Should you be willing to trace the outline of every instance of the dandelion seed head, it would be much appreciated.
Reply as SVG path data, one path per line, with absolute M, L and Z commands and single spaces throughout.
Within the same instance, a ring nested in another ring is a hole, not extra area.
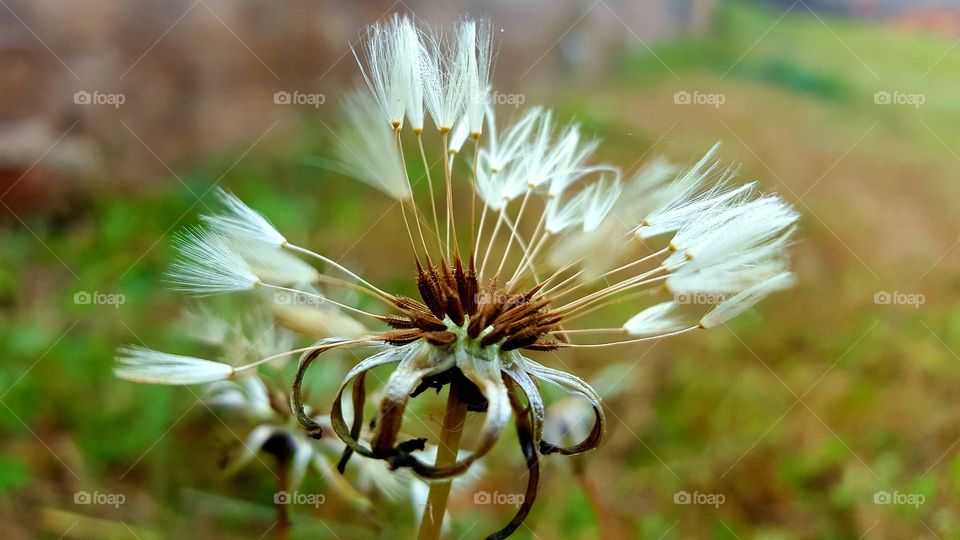
M 607 424 L 599 392 L 577 375 L 545 366 L 528 357 L 532 352 L 625 345 L 719 326 L 794 283 L 788 253 L 800 214 L 780 196 L 762 193 L 758 183 L 738 184 L 736 168 L 722 165 L 715 146 L 685 170 L 656 157 L 631 175 L 595 158 L 601 142 L 575 122 L 566 124 L 548 109 L 534 106 L 510 120 L 501 119 L 489 99 L 493 44 L 490 21 L 464 21 L 448 29 L 417 27 L 411 17 L 397 15 L 368 29 L 356 53 L 367 88 L 346 99 L 344 128 L 333 131 L 337 168 L 397 200 L 400 212 L 383 217 L 388 228 L 407 234 L 412 296 L 388 293 L 348 267 L 348 263 L 291 244 L 268 220 L 226 191 L 219 194 L 226 210 L 203 218 L 210 229 L 189 229 L 174 240 L 182 256 L 171 269 L 170 280 L 181 290 L 201 295 L 255 288 L 287 296 L 270 310 L 277 321 L 308 334 L 338 332 L 302 350 L 290 398 L 292 416 L 307 430 L 299 436 L 269 417 L 270 396 L 251 378 L 217 384 L 215 398 L 222 407 L 245 407 L 262 422 L 250 432 L 241 462 L 246 461 L 272 437 L 286 437 L 293 450 L 293 478 L 300 479 L 310 464 L 323 467 L 305 434 L 315 438 L 330 430 L 351 454 L 427 480 L 449 479 L 472 471 L 497 442 L 512 417 L 517 419 L 517 437 L 530 470 L 538 468 L 541 455 L 576 455 L 598 447 Z M 401 440 L 407 404 L 425 391 L 447 387 L 468 410 L 484 414 L 473 447 L 440 464 L 427 457 L 424 439 Z M 273 362 L 285 353 L 259 349 L 260 359 L 239 366 L 131 348 L 118 359 L 117 375 L 133 380 L 171 384 L 223 380 Z M 301 389 L 307 369 L 326 351 L 364 346 L 375 351 L 347 371 L 323 420 L 304 401 Z M 553 385 L 583 402 L 576 440 L 556 440 L 556 433 L 545 430 L 547 409 L 540 386 Z M 622 303 L 632 316 L 621 324 L 601 328 L 588 316 Z M 405 120 L 414 130 L 421 163 L 411 167 L 404 156 Z M 376 393 L 366 394 L 366 373 L 389 365 L 394 369 Z M 363 401 L 344 411 L 344 394 L 359 398 L 375 396 L 377 416 L 367 423 Z M 718 294 L 717 305 L 680 304 L 679 294 Z M 390 256 L 375 254 L 371 266 L 392 268 L 400 264 L 393 249 Z M 533 498 L 501 532 L 502 537 L 518 527 Z M 428 115 L 441 136 L 421 134 Z M 437 138 L 443 143 L 430 160 L 425 146 Z M 537 474 L 528 475 L 528 493 L 536 493 Z M 269 349 L 289 349 L 294 343 L 277 341 Z

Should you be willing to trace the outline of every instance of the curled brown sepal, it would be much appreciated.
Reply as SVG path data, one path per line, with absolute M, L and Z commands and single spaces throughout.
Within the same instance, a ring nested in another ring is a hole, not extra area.
M 540 466 L 535 433 L 536 414 L 530 395 L 525 392 L 524 385 L 517 383 L 523 393 L 527 395 L 527 401 L 531 406 L 524 408 L 515 394 L 515 392 L 511 392 L 510 401 L 514 414 L 518 440 L 527 465 L 527 486 L 522 503 L 509 523 L 501 529 L 488 536 L 485 540 L 501 540 L 507 538 L 520 526 L 530 513 L 538 493 Z M 512 376 L 508 374 L 509 379 L 516 381 Z
M 408 344 L 410 353 L 391 374 L 383 388 L 376 425 L 371 444 L 372 450 L 379 455 L 391 455 L 394 451 L 401 428 L 406 407 L 411 395 L 426 377 L 450 369 L 455 365 L 453 356 L 421 343 Z
M 373 343 L 366 338 L 351 340 L 335 338 L 321 340 L 317 343 L 316 347 L 304 353 L 300 359 L 292 387 L 290 399 L 290 406 L 298 421 L 310 437 L 318 439 L 322 436 L 322 426 L 315 421 L 306 413 L 302 395 L 302 386 L 305 375 L 311 364 L 323 353 L 336 348 L 348 346 L 368 344 Z
M 359 443 L 359 430 L 355 430 L 347 425 L 343 415 L 342 404 L 342 395 L 346 388 L 353 383 L 359 382 L 362 375 L 376 367 L 392 363 L 400 363 L 399 370 L 403 367 L 405 371 L 411 369 L 410 364 L 422 361 L 422 349 L 421 344 L 416 343 L 404 346 L 389 346 L 372 356 L 355 365 L 347 374 L 342 382 L 332 403 L 330 415 L 331 423 L 335 433 L 353 452 L 365 457 L 380 459 L 386 459 L 400 452 L 409 452 L 422 447 L 422 441 L 408 441 L 387 450 L 377 450 Z M 354 411 L 359 406 L 355 401 L 354 406 Z M 354 419 L 359 418 L 355 411 Z M 378 421 L 378 429 L 381 422 Z
M 476 449 L 459 457 L 454 463 L 440 466 L 425 463 L 409 453 L 397 453 L 389 459 L 391 466 L 396 468 L 407 467 L 423 479 L 441 479 L 454 477 L 464 473 L 476 461 L 488 453 L 493 447 L 511 417 L 511 408 L 506 387 L 501 376 L 499 362 L 484 359 L 469 357 L 464 353 L 459 353 L 456 363 L 467 379 L 476 385 L 488 403 L 485 420 L 481 430 L 480 441 Z
M 585 452 L 597 447 L 601 441 L 606 429 L 606 422 L 603 412 L 601 398 L 589 384 L 580 378 L 572 374 L 547 367 L 525 357 L 520 357 L 518 361 L 522 370 L 536 378 L 554 384 L 571 394 L 580 396 L 588 401 L 594 411 L 594 423 L 589 433 L 583 441 L 571 446 L 563 446 L 542 440 L 538 442 L 541 455 L 556 453 L 563 455 L 573 455 Z
M 365 388 L 365 380 L 366 372 L 362 372 L 356 379 L 353 385 L 352 395 L 351 399 L 353 407 L 353 420 L 350 432 L 353 439 L 358 439 L 362 430 L 363 416 L 363 406 L 365 402 L 366 395 Z M 344 450 L 337 464 L 337 469 L 340 474 L 344 474 L 349 460 L 353 453 L 353 449 L 349 446 L 345 446 Z
M 519 389 L 526 398 L 528 405 L 530 417 L 530 427 L 534 443 L 538 447 L 542 439 L 546 412 L 544 403 L 538 387 L 535 382 L 531 377 L 522 367 L 521 363 L 514 360 L 510 366 L 503 369 L 503 372 L 515 386 L 519 386 Z M 515 357 L 519 357 L 519 353 L 515 353 Z

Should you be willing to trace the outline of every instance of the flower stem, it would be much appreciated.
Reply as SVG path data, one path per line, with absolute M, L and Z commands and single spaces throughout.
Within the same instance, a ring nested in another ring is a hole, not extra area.
M 288 501 L 281 501 L 275 497 L 276 521 L 276 525 L 273 536 L 274 540 L 289 540 L 292 526 L 289 516 L 289 512 Z M 288 456 L 282 456 L 277 454 L 277 467 L 278 493 L 285 493 L 289 490 L 290 470 L 290 464 Z
M 435 465 L 439 467 L 450 464 L 456 461 L 462 437 L 467 411 L 467 404 L 460 399 L 457 383 L 450 383 L 447 402 Z M 446 512 L 446 508 L 453 479 L 431 482 L 427 503 L 421 520 L 421 524 L 418 536 L 418 540 L 436 540 L 440 538 L 443 520 Z

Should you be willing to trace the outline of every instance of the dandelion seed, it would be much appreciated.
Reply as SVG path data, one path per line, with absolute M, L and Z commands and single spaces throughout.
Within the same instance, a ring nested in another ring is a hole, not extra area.
M 589 206 L 592 200 L 595 196 L 596 184 L 586 188 L 570 198 L 566 202 L 559 199 L 550 199 L 547 204 L 546 229 L 555 234 L 560 232 L 578 222 L 584 221 Z
M 666 233 L 675 232 L 681 228 L 697 222 L 706 222 L 717 216 L 725 210 L 737 206 L 737 203 L 727 204 L 738 199 L 742 200 L 750 195 L 756 184 L 750 183 L 734 189 L 726 189 L 722 183 L 697 197 L 679 200 L 673 204 L 669 205 L 656 214 L 647 216 L 635 232 L 642 238 L 651 238 Z
M 494 108 L 487 106 L 486 115 L 489 130 L 486 147 L 480 153 L 486 158 L 489 170 L 494 173 L 501 171 L 519 155 L 522 147 L 528 141 L 535 126 L 542 121 L 546 111 L 540 107 L 533 107 L 525 113 L 514 123 L 509 126 L 504 132 L 502 138 L 498 136 Z
M 622 194 L 622 187 L 619 181 L 606 177 L 594 183 L 588 199 L 585 203 L 585 208 L 583 218 L 583 230 L 587 232 L 596 230 L 604 220 L 613 208 Z
M 424 127 L 424 110 L 423 65 L 426 52 L 422 43 L 420 33 L 410 19 L 404 17 L 400 29 L 403 54 L 405 53 L 409 82 L 405 112 L 412 129 L 416 133 L 422 132 Z
M 469 65 L 462 56 L 468 53 L 457 39 L 444 34 L 438 29 L 434 34 L 425 36 L 424 51 L 421 64 L 424 96 L 424 105 L 439 132 L 450 132 L 463 112 L 464 104 L 470 90 L 466 71 Z
M 281 285 L 287 285 L 305 283 L 311 283 L 318 279 L 320 275 L 316 268 L 296 256 L 281 250 L 275 246 L 255 241 L 245 241 L 238 239 L 230 243 L 235 252 L 242 257 L 252 272 L 257 276 L 260 281 Z
M 661 186 L 654 192 L 648 194 L 648 198 L 659 203 L 643 217 L 638 225 L 637 232 L 641 238 L 655 236 L 642 229 L 650 226 L 658 221 L 658 216 L 676 209 L 684 207 L 717 169 L 718 163 L 714 159 L 720 144 L 715 144 L 700 160 L 683 174 L 665 186 Z M 663 232 L 669 232 L 669 228 Z M 696 214 L 685 214 L 688 216 Z
M 173 241 L 179 252 L 181 258 L 172 265 L 167 277 L 175 290 L 191 294 L 202 295 L 248 290 L 256 286 L 259 280 L 242 256 L 232 249 L 220 234 L 193 227 L 175 235 Z
M 224 380 L 232 376 L 235 370 L 229 365 L 199 358 L 171 354 L 140 347 L 128 347 L 119 349 L 114 373 L 117 377 L 134 382 L 157 384 L 182 385 L 201 384 Z
M 407 110 L 416 110 L 417 105 L 415 98 L 419 93 L 420 79 L 415 70 L 420 61 L 421 52 L 417 35 L 409 18 L 394 14 L 388 22 L 371 26 L 367 32 L 367 38 L 364 42 L 363 55 L 365 62 L 360 62 L 359 56 L 354 49 L 354 55 L 360 64 L 363 76 L 382 114 L 393 128 L 399 128 L 402 124 Z
M 201 217 L 213 230 L 228 238 L 243 238 L 271 245 L 279 246 L 286 243 L 286 238 L 263 216 L 250 208 L 234 195 L 219 188 L 216 195 L 225 207 L 225 213 Z
M 684 264 L 668 278 L 666 283 L 670 290 L 680 294 L 697 292 L 723 294 L 736 292 L 787 270 L 790 264 L 785 255 L 793 233 L 793 228 L 774 239 L 751 249 L 746 249 L 715 264 L 705 265 L 703 259 L 695 257 Z
M 213 346 L 222 346 L 226 341 L 231 330 L 231 325 L 211 311 L 208 307 L 201 305 L 190 308 L 181 319 L 179 326 L 184 334 L 193 339 L 202 343 Z
M 451 155 L 456 154 L 460 151 L 469 134 L 469 128 L 467 120 L 463 116 L 456 124 L 450 136 L 447 150 Z
M 553 115 L 551 111 L 545 110 L 536 117 L 537 122 L 534 130 L 531 134 L 531 139 L 517 150 L 517 158 L 510 169 L 514 174 L 508 183 L 517 193 L 521 193 L 527 189 L 541 185 L 549 179 L 552 171 L 552 162 L 559 149 L 551 147 Z
M 204 401 L 214 407 L 233 410 L 244 414 L 256 420 L 267 420 L 272 418 L 275 412 L 272 407 L 268 388 L 260 378 L 252 373 L 241 377 L 236 380 L 215 382 L 211 384 L 204 396 Z
M 536 179 L 533 183 L 538 186 L 545 181 L 549 181 L 549 196 L 557 197 L 578 179 L 596 169 L 584 167 L 586 162 L 600 144 L 598 140 L 583 142 L 581 137 L 579 125 L 574 124 L 569 126 L 541 166 L 536 174 Z M 619 176 L 619 171 L 609 168 L 615 172 Z
M 465 92 L 464 115 L 469 132 L 474 138 L 478 138 L 483 130 L 484 116 L 489 101 L 490 85 L 490 71 L 492 60 L 492 38 L 490 21 L 482 19 L 478 21 L 466 21 L 460 24 L 458 50 L 459 62 L 464 66 Z
M 631 335 L 646 336 L 676 332 L 690 326 L 677 312 L 678 305 L 672 301 L 658 304 L 645 309 L 627 321 L 623 326 Z
M 799 219 L 799 215 L 787 203 L 777 196 L 768 196 L 728 206 L 704 218 L 692 218 L 689 224 L 680 229 L 671 243 L 678 250 L 666 260 L 666 264 L 671 267 L 684 259 L 694 261 L 697 267 L 706 267 L 762 247 L 767 243 L 773 241 Z
M 771 293 L 792 287 L 795 283 L 795 278 L 791 272 L 783 272 L 741 291 L 720 303 L 700 320 L 700 326 L 704 328 L 712 328 L 728 321 L 752 307 Z
M 508 200 L 504 195 L 503 176 L 489 166 L 489 157 L 481 153 L 478 158 L 476 185 L 477 193 L 487 208 L 496 212 L 502 209 Z
M 375 103 L 367 94 L 355 93 L 348 96 L 344 103 L 343 109 L 347 121 L 347 125 L 336 141 L 336 151 L 342 171 L 398 200 L 409 199 L 411 195 L 406 180 L 401 157 L 397 149 L 393 135 L 388 129 L 378 129 L 379 122 Z

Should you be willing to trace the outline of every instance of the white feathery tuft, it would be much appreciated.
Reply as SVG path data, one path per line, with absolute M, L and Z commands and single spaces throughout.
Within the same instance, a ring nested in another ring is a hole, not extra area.
M 438 30 L 431 34 L 424 36 L 424 53 L 422 57 L 422 72 L 424 105 L 438 130 L 442 132 L 451 131 L 462 113 L 467 96 L 468 88 L 466 77 L 467 64 L 462 60 L 458 39 L 454 39 L 452 43 L 450 37 Z
M 531 140 L 527 141 L 518 152 L 519 159 L 515 163 L 515 167 L 511 167 L 511 180 L 507 182 L 513 189 L 520 193 L 542 184 L 548 180 L 551 172 L 550 164 L 551 160 L 551 143 L 553 116 L 552 111 L 544 110 L 543 114 L 539 116 L 535 132 L 531 134 Z
M 658 304 L 645 309 L 628 320 L 623 326 L 629 334 L 637 336 L 650 336 L 679 331 L 691 326 L 677 313 L 679 305 L 671 301 Z
M 343 172 L 383 192 L 394 199 L 403 200 L 411 197 L 401 157 L 392 133 L 389 129 L 377 129 L 380 121 L 376 106 L 370 96 L 364 93 L 353 93 L 345 100 L 343 109 L 346 116 L 347 124 L 336 142 L 336 151 Z
M 199 342 L 212 346 L 222 346 L 226 343 L 232 329 L 231 323 L 216 315 L 206 304 L 200 304 L 187 310 L 181 318 L 177 326 L 185 335 Z
M 228 238 L 245 238 L 279 246 L 287 242 L 286 238 L 263 216 L 245 204 L 236 196 L 220 188 L 217 188 L 217 195 L 225 209 L 224 213 L 201 217 L 212 229 Z
M 631 188 L 627 191 L 632 195 L 637 196 L 650 194 L 659 188 L 662 188 L 667 181 L 679 171 L 678 166 L 670 162 L 662 156 L 655 156 L 639 168 L 632 176 L 628 183 Z M 655 206 L 650 208 L 647 212 L 655 208 Z
M 180 254 L 180 259 L 174 262 L 168 272 L 168 281 L 173 285 L 172 289 L 191 294 L 204 295 L 253 289 L 259 283 L 259 279 L 241 255 L 232 249 L 224 237 L 215 232 L 196 227 L 187 229 L 175 235 L 173 241 Z
M 704 265 L 704 260 L 698 257 L 687 259 L 685 264 L 680 265 L 667 280 L 666 284 L 668 288 L 676 293 L 692 293 L 697 292 L 719 294 L 738 291 L 787 270 L 789 263 L 787 250 L 796 227 L 792 227 L 778 237 L 752 248 L 744 250 L 712 265 Z
M 584 165 L 587 160 L 599 146 L 599 140 L 591 140 L 583 143 L 579 124 L 571 124 L 561 136 L 547 159 L 541 172 L 549 182 L 549 196 L 558 197 L 566 188 L 583 175 L 593 171 Z M 543 180 L 538 179 L 535 183 L 539 185 Z M 602 166 L 601 170 L 610 169 Z
M 464 21 L 459 26 L 458 62 L 465 63 L 464 69 L 465 87 L 464 116 L 471 135 L 476 138 L 482 134 L 485 113 L 489 98 L 491 83 L 490 79 L 492 59 L 492 30 L 490 21 L 486 19 L 481 19 L 476 21 Z
M 452 155 L 459 153 L 469 134 L 469 127 L 466 117 L 461 117 L 457 122 L 449 137 L 447 151 Z
M 489 157 L 481 151 L 478 157 L 477 176 L 475 188 L 479 197 L 490 210 L 497 212 L 503 208 L 507 201 L 504 196 L 503 176 L 495 169 L 489 166 Z
M 253 418 L 264 419 L 270 419 L 275 413 L 270 402 L 269 391 L 263 381 L 254 372 L 238 377 L 234 380 L 214 382 L 205 394 L 204 401 L 212 406 L 234 410 L 248 415 Z
M 661 156 L 656 156 L 642 166 L 623 183 L 623 192 L 612 212 L 618 221 L 625 226 L 636 224 L 637 216 L 646 215 L 660 204 L 656 199 L 656 194 L 663 191 L 663 187 L 670 178 L 674 177 L 677 171 L 677 167 L 669 162 Z
M 414 83 L 419 84 L 420 78 L 414 77 L 413 68 L 415 62 L 412 57 L 419 55 L 419 48 L 411 47 L 409 27 L 413 24 L 408 17 L 394 14 L 388 22 L 375 24 L 367 28 L 367 34 L 363 46 L 364 63 L 355 50 L 351 49 L 360 67 L 362 75 L 387 123 L 394 128 L 402 126 L 406 110 L 413 105 L 412 90 Z
M 724 323 L 749 309 L 771 293 L 792 287 L 795 283 L 795 276 L 790 272 L 782 272 L 735 294 L 721 302 L 703 317 L 700 321 L 701 328 L 712 328 Z
M 176 385 L 202 384 L 225 380 L 233 375 L 234 369 L 226 364 L 192 357 L 176 355 L 141 347 L 132 346 L 118 349 L 119 356 L 115 359 L 117 363 L 113 370 L 115 376 L 130 381 L 142 383 Z
M 487 141 L 487 147 L 481 150 L 481 154 L 486 154 L 488 161 L 489 167 L 494 173 L 502 170 L 518 156 L 522 147 L 529 139 L 533 129 L 547 113 L 542 107 L 536 106 L 530 109 L 504 131 L 502 139 L 498 136 L 495 118 L 495 110 L 491 107 L 487 107 L 487 119 L 489 130 Z
M 423 66 L 425 54 L 425 50 L 421 40 L 420 32 L 409 18 L 404 17 L 400 28 L 402 45 L 408 58 L 408 70 L 410 84 L 408 90 L 406 108 L 406 116 L 414 132 L 421 133 L 424 127 L 424 109 Z
M 230 242 L 231 247 L 246 261 L 251 270 L 261 281 L 278 285 L 285 285 L 314 282 L 320 275 L 319 271 L 313 266 L 296 256 L 275 246 L 256 242 L 239 240 Z
M 587 166 L 586 162 L 600 144 L 598 140 L 583 141 L 579 125 L 574 123 L 565 128 L 557 139 L 553 141 L 553 114 L 547 110 L 533 109 L 516 124 L 518 128 L 516 134 L 505 148 L 510 148 L 510 159 L 518 157 L 512 166 L 507 167 L 508 177 L 505 181 L 508 199 L 530 190 L 545 185 L 551 198 L 557 198 L 573 183 L 587 174 L 602 172 L 613 173 L 619 179 L 620 173 L 618 169 L 609 165 Z
M 707 294 L 714 295 L 724 295 L 738 292 L 787 270 L 789 266 L 788 260 L 785 256 L 777 258 L 768 258 L 755 263 L 744 264 L 737 260 L 733 260 L 707 268 L 689 272 L 687 266 L 683 266 L 666 280 L 666 288 L 675 295 Z
M 671 243 L 677 251 L 670 255 L 664 262 L 668 267 L 674 267 L 684 261 L 692 262 L 691 267 L 704 268 L 741 256 L 774 241 L 799 219 L 799 215 L 788 203 L 778 196 L 770 195 L 747 201 L 740 201 L 720 208 L 703 219 L 694 219 L 678 232 Z
M 683 205 L 694 195 L 716 170 L 719 165 L 715 157 L 719 146 L 718 142 L 696 163 L 673 181 L 665 185 L 658 185 L 647 194 L 648 201 L 653 207 L 644 217 L 641 223 L 647 226 L 657 221 L 657 216 L 667 211 Z M 637 234 L 642 234 L 638 227 Z
M 622 194 L 622 186 L 619 180 L 605 176 L 595 183 L 591 185 L 591 192 L 585 204 L 585 208 L 583 218 L 583 231 L 588 232 L 596 230 L 607 216 L 608 216 Z
M 677 231 L 693 221 L 702 221 L 723 211 L 726 207 L 735 206 L 736 201 L 744 200 L 752 194 L 756 184 L 752 182 L 735 188 L 728 187 L 726 183 L 722 180 L 712 188 L 690 198 L 676 201 L 656 214 L 648 215 L 636 229 L 636 234 L 641 238 L 649 238 L 663 234 Z
M 571 197 L 565 203 L 558 198 L 554 198 L 548 199 L 546 209 L 545 228 L 553 234 L 559 233 L 570 226 L 583 221 L 589 202 L 593 196 L 596 183 L 582 190 Z

